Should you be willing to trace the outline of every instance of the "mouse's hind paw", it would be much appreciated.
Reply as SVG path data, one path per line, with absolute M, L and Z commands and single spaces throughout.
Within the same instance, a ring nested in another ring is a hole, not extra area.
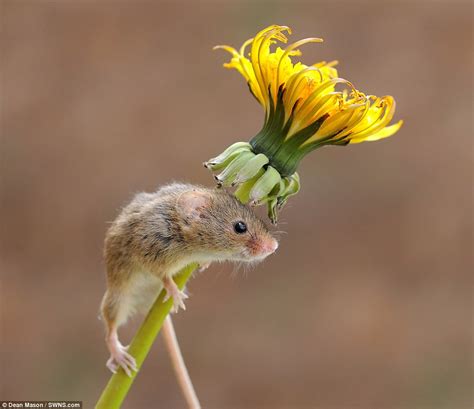
M 108 369 L 115 374 L 119 368 L 122 368 L 127 375 L 127 376 L 131 377 L 133 372 L 138 372 L 138 368 L 135 359 L 132 355 L 127 352 L 127 347 L 117 344 L 111 351 L 111 355 L 109 359 L 106 364 Z

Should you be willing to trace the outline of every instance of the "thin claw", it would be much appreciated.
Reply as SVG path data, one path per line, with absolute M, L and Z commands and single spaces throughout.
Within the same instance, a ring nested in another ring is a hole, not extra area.
M 128 366 L 135 370 L 136 367 L 136 362 L 135 358 L 131 355 L 125 352 L 124 351 L 123 357 L 123 361 L 128 364 Z
M 123 360 L 120 361 L 120 366 L 124 371 L 127 375 L 127 376 L 131 377 L 132 375 L 132 366 L 130 362 L 128 362 L 126 357 L 123 357 Z
M 112 357 L 106 362 L 106 367 L 113 373 L 115 374 L 116 373 L 118 368 L 116 364 L 115 365 L 114 361 Z
M 133 358 L 129 355 L 128 354 L 124 354 L 123 358 L 124 362 L 125 362 L 131 366 L 133 366 L 134 362 Z
M 132 369 L 136 372 L 138 372 L 138 370 L 136 362 L 134 358 L 131 358 L 128 362 L 131 369 Z
M 128 377 L 132 377 L 132 375 L 131 371 L 126 364 L 122 364 L 120 365 L 121 367 L 124 371 Z

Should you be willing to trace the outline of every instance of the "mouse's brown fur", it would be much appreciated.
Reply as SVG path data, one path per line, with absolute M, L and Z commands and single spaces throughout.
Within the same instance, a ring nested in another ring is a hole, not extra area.
M 107 289 L 102 302 L 102 315 L 107 327 L 107 342 L 112 355 L 107 365 L 113 370 L 120 366 L 127 370 L 134 369 L 134 359 L 126 353 L 124 346 L 119 343 L 116 330 L 136 310 L 146 313 L 163 287 L 173 299 L 175 311 L 180 306 L 184 308 L 183 299 L 187 297 L 175 286 L 172 276 L 193 261 L 205 266 L 214 261 L 258 261 L 272 253 L 277 247 L 277 242 L 270 234 L 262 221 L 255 215 L 249 207 L 243 205 L 233 196 L 221 189 L 212 189 L 186 184 L 171 184 L 160 189 L 154 193 L 140 193 L 125 207 L 106 233 L 104 252 L 107 270 Z M 246 224 L 246 231 L 240 234 L 235 231 L 235 224 L 240 221 Z

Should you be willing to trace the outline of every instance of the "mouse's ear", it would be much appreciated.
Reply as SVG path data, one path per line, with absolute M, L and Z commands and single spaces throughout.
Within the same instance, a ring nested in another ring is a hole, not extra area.
M 188 219 L 194 219 L 200 216 L 205 208 L 208 207 L 210 200 L 211 196 L 209 192 L 204 191 L 200 190 L 191 190 L 183 193 L 178 197 L 177 206 L 178 211 L 182 214 L 182 216 Z

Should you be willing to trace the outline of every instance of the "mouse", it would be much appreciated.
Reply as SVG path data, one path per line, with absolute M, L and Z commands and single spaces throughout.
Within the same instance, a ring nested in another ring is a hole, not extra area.
M 278 241 L 270 232 L 264 223 L 249 206 L 243 204 L 234 196 L 222 188 L 211 188 L 183 183 L 173 183 L 162 187 L 153 193 L 140 192 L 123 208 L 106 233 L 104 245 L 104 256 L 106 268 L 106 291 L 101 302 L 101 315 L 105 325 L 106 341 L 110 356 L 106 366 L 114 373 L 121 367 L 129 377 L 137 369 L 136 362 L 118 338 L 118 328 L 136 313 L 146 314 L 162 290 L 166 291 L 165 301 L 172 297 L 173 302 L 172 313 L 185 308 L 186 293 L 178 288 L 172 277 L 190 263 L 197 263 L 201 270 L 207 268 L 212 262 L 229 262 L 258 263 L 278 249 Z

